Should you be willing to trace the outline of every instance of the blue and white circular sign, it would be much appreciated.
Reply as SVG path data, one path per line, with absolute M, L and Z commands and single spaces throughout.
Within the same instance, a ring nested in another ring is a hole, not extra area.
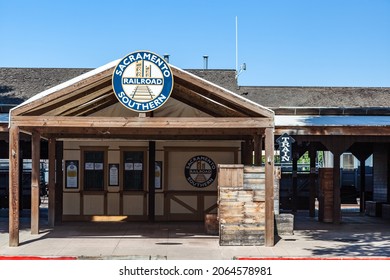
M 120 102 L 127 108 L 137 112 L 147 112 L 155 110 L 164 104 L 169 98 L 173 88 L 173 74 L 167 62 L 157 54 L 147 51 L 138 51 L 129 54 L 122 59 L 115 68 L 112 79 L 114 93 Z

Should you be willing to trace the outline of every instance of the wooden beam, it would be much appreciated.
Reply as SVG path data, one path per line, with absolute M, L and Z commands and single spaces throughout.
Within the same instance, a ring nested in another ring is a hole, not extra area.
M 360 199 L 359 204 L 360 212 L 363 213 L 365 212 L 366 193 L 366 178 L 365 163 L 366 159 L 361 159 L 359 160 L 360 170 L 360 193 L 359 197 Z M 388 174 L 390 174 L 389 172 Z
M 316 186 L 315 182 L 316 176 L 316 156 L 317 152 L 314 144 L 311 144 L 309 148 L 310 167 L 309 184 L 309 216 L 311 217 L 315 217 L 315 206 Z
M 74 133 L 69 133 L 65 134 L 59 133 L 50 133 L 46 128 L 41 135 L 46 138 L 67 139 L 90 139 L 92 140 L 97 139 L 112 140 L 112 139 L 129 141 L 130 140 L 146 140 L 150 141 L 161 140 L 237 140 L 241 141 L 246 139 L 248 135 L 238 134 L 234 135 L 233 132 L 228 134 L 218 135 L 215 134 L 211 135 L 212 134 L 207 135 L 199 133 L 194 134 L 187 130 L 189 134 L 184 134 L 176 135 L 171 133 L 167 134 L 139 134 L 124 133 L 113 135 L 92 134 Z M 256 131 L 250 131 L 248 133 L 254 132 Z
M 55 155 L 56 161 L 56 177 L 55 175 L 56 180 L 55 187 L 56 185 L 55 198 L 55 224 L 58 224 L 62 222 L 63 210 L 63 176 L 64 176 L 62 168 L 63 162 L 63 142 L 61 141 L 57 141 L 56 139 L 56 157 Z
M 253 165 L 253 143 L 252 139 L 248 138 L 249 137 L 244 137 L 241 147 L 242 151 L 242 156 L 241 160 L 242 164 L 247 165 Z
M 261 166 L 262 164 L 262 135 L 255 135 L 254 140 L 254 165 L 257 166 Z
M 49 170 L 48 187 L 49 191 L 48 206 L 48 223 L 49 227 L 54 227 L 55 221 L 55 190 L 56 192 L 55 185 L 55 151 L 56 139 L 52 138 L 50 138 L 48 142 L 48 146 L 49 162 Z
M 32 137 L 31 145 L 32 153 L 32 162 L 31 185 L 31 234 L 39 234 L 39 210 L 40 188 L 40 136 L 38 132 L 33 132 Z
M 113 117 L 109 118 L 105 117 L 75 117 L 53 116 L 12 116 L 12 124 L 21 127 L 66 127 L 71 128 L 75 127 L 92 128 L 140 128 L 144 129 L 173 128 L 188 128 L 192 129 L 201 128 L 209 128 L 213 129 L 220 128 L 260 128 L 273 127 L 273 119 L 269 118 L 222 118 L 204 117 L 200 118 L 194 117 L 179 118 L 161 117 L 147 118 L 131 117 Z
M 105 82 L 105 86 L 101 88 L 99 87 L 93 91 L 91 90 L 84 93 L 78 95 L 76 100 L 74 97 L 68 100 L 65 100 L 59 104 L 55 103 L 52 109 L 43 114 L 50 115 L 70 115 L 68 112 L 87 105 L 92 102 L 97 102 L 94 100 L 98 100 L 108 95 L 113 95 L 112 90 L 112 86 L 109 82 L 107 86 Z M 43 115 L 38 113 L 34 112 L 35 115 Z
M 62 128 L 46 127 L 44 128 L 35 128 L 44 136 L 49 139 L 48 135 L 56 136 L 56 138 L 92 138 L 113 139 L 117 138 L 134 139 L 163 140 L 184 140 L 193 138 L 209 140 L 216 139 L 224 139 L 228 140 L 233 139 L 243 139 L 249 134 L 254 134 L 258 133 L 259 129 L 252 128 L 252 129 L 247 128 L 243 129 L 237 128 L 226 129 L 218 128 L 202 128 L 192 129 L 190 128 L 160 129 L 125 128 Z
M 210 115 L 216 117 L 228 116 L 229 117 L 243 117 L 247 116 L 247 115 L 237 111 L 222 104 L 214 101 L 201 95 L 196 92 L 177 83 L 176 83 L 172 92 L 172 97 L 186 104 Z
M 99 100 L 99 101 L 88 104 L 88 106 L 77 108 L 77 110 L 72 111 L 65 114 L 67 116 L 87 116 L 106 108 L 117 103 L 118 103 L 118 99 L 112 94 L 113 95 L 108 95 L 104 98 Z
M 265 181 L 266 179 L 265 191 L 265 246 L 274 246 L 275 242 L 274 237 L 274 135 L 273 128 L 266 128 L 265 133 Z
M 62 96 L 57 99 L 52 100 L 45 104 L 40 105 L 38 108 L 32 109 L 24 115 L 61 115 L 65 112 L 75 107 L 79 106 L 99 97 L 113 90 L 112 89 L 111 80 L 107 78 L 107 80 L 94 86 L 90 88 L 79 91 L 79 90 Z
M 336 224 L 340 224 L 341 222 L 341 208 L 340 187 L 340 157 L 342 153 L 337 151 L 338 152 L 333 152 L 333 223 Z
M 297 177 L 299 153 L 295 151 L 297 146 L 299 146 L 295 143 L 291 146 L 293 146 L 292 151 L 292 212 L 295 213 L 297 212 L 298 207 L 298 179 Z
M 19 162 L 19 155 L 20 151 L 19 144 L 19 128 L 15 126 L 11 126 L 9 130 L 9 194 L 9 246 L 14 247 L 19 246 L 19 187 L 19 175 L 20 171 Z
M 373 144 L 371 143 L 355 143 L 349 148 L 348 152 L 349 151 L 359 160 L 360 168 L 360 195 L 359 193 L 360 201 L 360 212 L 363 213 L 365 212 L 366 190 L 366 181 L 365 162 L 369 156 L 373 153 Z
M 255 103 L 236 94 L 212 83 L 175 67 L 171 67 L 173 73 L 175 77 L 175 82 L 183 85 L 212 99 L 224 104 L 229 104 L 228 107 L 233 107 L 237 110 L 243 109 L 247 114 L 267 117 L 272 119 L 275 113 L 271 110 Z
M 215 92 L 206 89 L 201 87 L 196 86 L 192 84 L 185 80 L 176 79 L 174 84 L 180 84 L 184 87 L 190 88 L 192 89 L 199 94 L 205 97 L 221 104 L 225 106 L 243 114 L 246 116 L 255 117 L 272 117 L 265 114 L 263 114 L 258 111 L 256 111 L 256 108 L 251 108 L 255 110 L 252 110 L 247 107 L 244 107 L 243 104 L 239 104 L 233 101 L 226 98 L 227 97 L 232 94 L 231 92 L 219 95 L 215 95 Z M 241 96 L 237 96 L 240 97 L 241 99 Z

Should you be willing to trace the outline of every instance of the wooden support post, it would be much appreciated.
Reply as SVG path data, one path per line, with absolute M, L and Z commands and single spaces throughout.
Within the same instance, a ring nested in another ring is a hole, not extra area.
M 334 152 L 333 157 L 334 162 L 333 167 L 333 223 L 338 225 L 341 221 L 341 210 L 340 185 L 340 159 L 341 153 L 339 152 Z
M 241 141 L 241 163 L 244 164 L 245 164 L 246 154 L 246 144 L 245 146 L 246 142 L 245 141 Z
M 355 143 L 350 147 L 349 151 L 352 152 L 355 157 L 359 160 L 360 170 L 360 212 L 363 213 L 365 212 L 366 190 L 365 192 L 366 186 L 366 179 L 365 166 L 365 162 L 369 156 L 373 153 L 373 147 L 372 143 Z
M 62 222 L 63 208 L 63 172 L 62 168 L 63 160 L 63 142 L 61 141 L 56 141 L 56 172 L 55 179 L 56 177 L 55 190 L 56 188 L 55 195 L 55 224 L 58 224 Z
M 40 188 L 40 134 L 34 131 L 32 134 L 31 148 L 32 154 L 32 163 L 31 184 L 31 234 L 39 234 L 39 210 Z
M 149 222 L 154 222 L 155 220 L 155 170 L 156 150 L 156 145 L 155 141 L 149 141 L 149 157 L 148 161 L 149 169 L 149 182 L 148 211 L 148 216 Z
M 390 145 L 388 145 L 387 154 L 387 203 L 390 203 Z
M 298 198 L 298 185 L 297 176 L 298 164 L 299 154 L 297 151 L 293 151 L 297 148 L 297 145 L 293 144 L 293 148 L 292 153 L 293 153 L 292 162 L 292 212 L 295 213 L 297 212 Z
M 333 199 L 334 197 L 333 204 L 333 223 L 338 224 L 341 222 L 341 208 L 340 187 L 340 157 L 343 152 L 347 150 L 351 147 L 353 143 L 353 139 L 347 137 L 339 136 L 335 136 L 333 137 L 331 136 L 320 140 L 333 154 Z
M 49 227 L 54 227 L 55 221 L 55 147 L 56 141 L 53 137 L 48 140 L 48 148 L 49 168 L 48 189 L 49 190 L 48 207 L 48 223 Z
M 244 143 L 243 144 L 243 154 L 242 163 L 245 165 L 251 165 L 253 164 L 252 157 L 252 140 L 246 139 Z
M 265 181 L 266 179 L 265 186 L 265 246 L 274 246 L 275 242 L 274 241 L 274 135 L 273 128 L 266 128 L 265 133 Z
M 14 247 L 19 246 L 19 187 L 19 172 L 20 174 L 19 157 L 20 150 L 19 143 L 19 128 L 12 125 L 9 129 L 9 246 Z
M 262 135 L 255 135 L 254 140 L 254 165 L 257 166 L 261 166 L 262 164 Z
M 365 165 L 365 159 L 360 158 L 359 160 L 360 172 L 360 211 L 362 213 L 364 213 L 365 209 L 365 182 L 366 178 Z
M 316 154 L 317 152 L 313 144 L 310 145 L 309 153 L 310 163 L 309 188 L 309 216 L 311 217 L 315 217 L 315 206 L 316 188 L 315 184 L 316 170 Z

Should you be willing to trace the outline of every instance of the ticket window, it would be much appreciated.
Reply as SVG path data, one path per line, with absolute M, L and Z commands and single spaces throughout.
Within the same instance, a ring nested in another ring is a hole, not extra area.
M 145 153 L 142 151 L 124 151 L 123 154 L 123 190 L 125 191 L 140 190 L 144 190 L 145 176 L 145 163 L 144 157 Z
M 104 151 L 84 151 L 84 190 L 91 190 L 96 191 L 104 190 Z

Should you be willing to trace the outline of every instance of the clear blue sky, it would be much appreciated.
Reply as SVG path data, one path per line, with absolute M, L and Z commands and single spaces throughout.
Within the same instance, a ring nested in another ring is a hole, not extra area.
M 162 55 L 167 52 L 171 55 L 170 63 L 184 69 L 203 67 L 203 55 L 209 55 L 209 69 L 235 69 L 235 17 L 238 16 L 238 43 L 239 63 L 246 63 L 248 69 L 239 76 L 239 85 L 288 86 L 390 86 L 390 0 L 250 0 L 230 1 L 210 0 L 152 0 L 144 1 L 106 0 L 85 1 L 79 0 L 54 1 L 0 0 L 0 67 L 98 67 L 136 50 L 149 50 Z

